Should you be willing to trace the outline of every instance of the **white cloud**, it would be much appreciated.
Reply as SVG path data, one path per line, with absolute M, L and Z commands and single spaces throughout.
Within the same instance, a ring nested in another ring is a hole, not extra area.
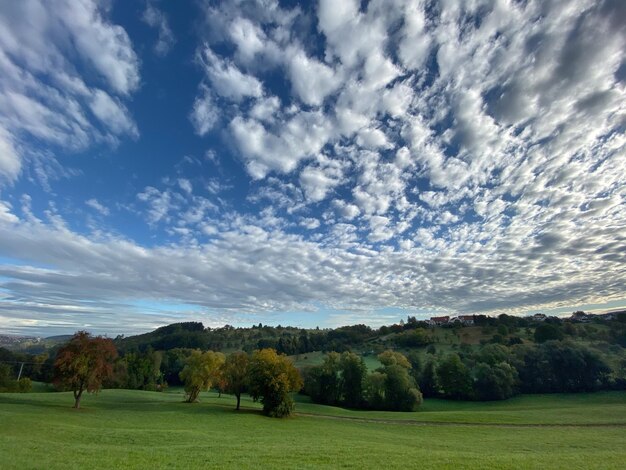
M 138 135 L 137 127 L 124 105 L 115 95 L 127 96 L 139 87 L 139 63 L 127 34 L 123 28 L 110 22 L 109 13 L 99 2 L 88 0 L 69 1 L 65 0 L 43 1 L 29 0 L 22 2 L 12 2 L 0 4 L 0 144 L 2 148 L 0 170 L 8 181 L 15 181 L 27 160 L 44 181 L 47 177 L 45 168 L 56 167 L 52 156 L 58 148 L 71 151 L 83 150 L 96 141 L 116 145 L 121 137 Z M 31 137 L 42 144 L 38 147 L 28 141 Z M 77 70 L 85 71 L 80 76 Z
M 176 42 L 175 38 L 170 28 L 168 20 L 165 14 L 160 10 L 149 0 L 141 17 L 142 21 L 151 27 L 157 29 L 158 33 L 157 41 L 154 46 L 155 53 L 159 56 L 164 56 L 168 54 L 170 50 Z
M 205 135 L 215 126 L 219 119 L 218 108 L 210 92 L 206 87 L 202 87 L 203 94 L 195 98 L 193 107 L 189 117 L 194 127 L 196 133 L 201 136 Z
M 172 299 L 221 317 L 265 311 L 304 311 L 316 306 L 371 312 L 376 306 L 497 313 L 624 299 L 626 164 L 624 61 L 626 39 L 620 2 L 440 2 L 437 6 L 417 0 L 321 1 L 317 9 L 283 8 L 276 1 L 203 3 L 209 27 L 199 53 L 204 76 L 189 116 L 197 134 L 215 133 L 207 141 L 223 163 L 231 151 L 252 178 L 243 211 L 207 175 L 194 175 L 193 189 L 181 173 L 167 180 L 166 188 L 145 187 L 130 210 L 143 213 L 154 236 L 166 234 L 167 243 L 154 242 L 150 248 L 103 232 L 88 236 L 73 232 L 53 207 L 39 221 L 27 204 L 19 213 L 8 206 L 1 207 L 0 255 L 9 253 L 23 262 L 0 267 L 1 288 L 13 298 L 29 299 L 28 308 L 9 300 L 1 309 L 19 316 L 41 304 L 53 312 L 85 308 L 85 291 L 109 313 L 118 299 Z M 89 82 L 68 65 L 56 33 L 27 35 L 12 24 L 0 30 L 0 146 L 4 147 L 0 167 L 9 181 L 21 170 L 24 135 L 72 150 L 134 134 L 136 127 L 126 114 L 124 96 L 137 87 L 131 75 L 106 75 L 86 57 Z M 26 2 L 34 22 L 62 22 L 55 14 L 40 18 L 44 3 Z M 107 55 L 121 57 L 127 37 Z M 91 110 L 98 89 L 109 96 Z M 192 190 L 210 192 L 208 199 L 193 195 Z
M 120 135 L 127 134 L 134 137 L 138 137 L 138 130 L 127 109 L 119 101 L 114 99 L 109 95 L 101 90 L 95 90 L 90 105 L 90 109 L 99 120 L 108 127 L 114 135 Z
M 11 224 L 19 222 L 19 218 L 11 212 L 12 208 L 11 204 L 9 202 L 0 200 L 0 223 Z
M 15 148 L 10 134 L 0 126 L 0 176 L 9 181 L 14 181 L 20 173 L 21 165 L 19 154 Z
M 122 27 L 109 23 L 103 16 L 102 12 L 96 3 L 90 0 L 79 0 L 77 1 L 59 1 L 52 5 L 46 1 L 46 14 L 53 18 L 58 18 L 64 23 L 74 42 L 78 51 L 86 61 L 90 62 L 99 73 L 106 78 L 113 89 L 122 94 L 127 94 L 135 90 L 139 85 L 139 63 L 127 33 Z
M 264 50 L 267 39 L 261 28 L 254 24 L 249 19 L 238 17 L 230 24 L 229 31 L 230 37 L 237 47 L 238 58 L 244 62 L 249 62 L 254 58 L 256 54 Z
M 252 177 L 258 179 L 264 178 L 270 171 L 287 172 L 293 171 L 301 160 L 318 154 L 333 132 L 331 125 L 320 112 L 297 112 L 293 117 L 289 118 L 274 129 L 267 129 L 259 122 L 253 119 L 247 119 L 237 116 L 230 122 L 230 130 Z
M 193 187 L 191 182 L 187 179 L 183 178 L 179 178 L 178 180 L 178 184 L 179 186 L 185 193 L 190 194 L 193 192 Z
M 86 201 L 85 204 L 98 212 L 102 215 L 107 216 L 110 214 L 110 209 L 107 207 L 101 204 L 97 199 L 93 198 Z
M 321 105 L 327 96 L 335 91 L 340 85 L 340 79 L 330 67 L 314 59 L 307 57 L 303 50 L 297 50 L 292 56 L 289 62 L 289 68 L 291 83 L 293 88 L 300 99 L 305 103 L 309 105 L 317 106 Z
M 300 225 L 305 228 L 309 230 L 313 230 L 319 228 L 320 226 L 320 222 L 318 219 L 314 218 L 304 218 L 300 221 Z
M 360 210 L 356 205 L 347 203 L 341 200 L 333 201 L 334 205 L 340 216 L 346 219 L 351 220 L 355 218 L 360 215 Z
M 326 198 L 328 192 L 334 187 L 341 182 L 341 172 L 333 169 L 327 169 L 310 166 L 306 166 L 300 174 L 299 180 L 307 198 L 309 200 L 313 202 L 317 202 Z
M 199 57 L 212 88 L 216 93 L 225 98 L 238 102 L 247 97 L 260 97 L 263 93 L 263 88 L 261 83 L 257 78 L 243 73 L 232 63 L 225 59 L 218 57 L 207 45 L 201 53 Z

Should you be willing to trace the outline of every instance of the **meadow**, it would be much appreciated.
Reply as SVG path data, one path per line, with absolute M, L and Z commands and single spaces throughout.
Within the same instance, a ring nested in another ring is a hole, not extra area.
M 419 412 L 402 413 L 354 411 L 308 403 L 299 396 L 295 416 L 287 419 L 272 419 L 259 414 L 260 406 L 244 397 L 241 412 L 234 412 L 234 398 L 205 392 L 199 404 L 182 403 L 182 391 L 171 389 L 163 393 L 128 390 L 103 390 L 100 394 L 85 396 L 81 410 L 73 410 L 71 393 L 0 394 L 0 467 L 4 469 L 57 468 L 409 468 L 623 468 L 626 457 L 626 392 L 604 392 L 584 394 L 520 396 L 503 402 L 455 402 L 427 399 Z

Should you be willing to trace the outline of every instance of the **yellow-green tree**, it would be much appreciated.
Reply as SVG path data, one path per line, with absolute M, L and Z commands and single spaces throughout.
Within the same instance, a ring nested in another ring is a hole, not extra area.
M 236 410 L 240 410 L 240 404 L 241 394 L 247 389 L 248 383 L 248 376 L 249 356 L 244 352 L 236 352 L 229 355 L 222 366 L 222 376 L 224 388 L 224 391 L 235 395 L 237 400 Z
M 290 415 L 294 408 L 294 402 L 289 393 L 299 391 L 302 387 L 303 383 L 299 372 L 287 357 L 279 354 L 273 349 L 256 350 L 252 355 L 248 369 L 249 387 L 249 393 L 255 401 L 260 400 L 263 405 L 263 412 L 269 416 L 278 417 L 284 417 Z
M 204 352 L 195 349 L 187 359 L 184 367 L 179 375 L 181 379 L 185 384 L 184 388 L 186 393 L 186 401 L 190 403 L 197 401 L 200 392 L 208 390 L 212 385 L 216 383 L 221 372 L 221 367 L 225 360 L 224 354 L 217 352 L 210 351 Z

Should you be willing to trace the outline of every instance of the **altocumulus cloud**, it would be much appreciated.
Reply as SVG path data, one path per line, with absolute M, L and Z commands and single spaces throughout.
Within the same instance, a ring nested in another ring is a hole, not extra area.
M 623 300 L 626 292 L 626 212 L 624 208 L 626 168 L 626 7 L 622 1 L 512 2 L 326 1 L 289 7 L 276 2 L 203 2 L 200 8 L 205 17 L 192 61 L 201 75 L 187 113 L 198 138 L 227 141 L 223 157 L 239 161 L 251 184 L 244 208 L 214 189 L 209 197 L 198 194 L 204 180 L 178 174 L 137 191 L 131 206 L 155 232 L 169 234 L 170 242 L 140 243 L 116 227 L 102 227 L 92 233 L 79 232 L 53 205 L 41 217 L 9 203 L 0 204 L 0 252 L 21 262 L 1 266 L 0 324 L 16 328 L 29 322 L 77 325 L 90 321 L 104 330 L 139 329 L 172 320 L 172 315 L 141 316 L 134 303 L 147 299 L 185 303 L 193 308 L 175 318 L 209 318 L 209 322 L 253 322 L 259 313 L 337 311 L 339 318 L 372 318 L 373 311 L 390 307 L 411 310 L 511 313 Z M 0 100 L 7 104 L 0 123 L 0 169 L 9 181 L 19 177 L 26 132 L 68 149 L 139 135 L 123 101 L 138 87 L 138 61 L 126 32 L 106 21 L 106 13 L 85 1 L 79 3 L 95 38 L 114 32 L 106 57 L 94 59 L 89 44 L 72 43 L 99 78 L 96 85 L 62 71 L 52 81 L 39 76 L 53 74 L 26 61 L 27 54 L 45 53 L 51 62 L 65 63 L 64 50 L 54 42 L 85 18 L 45 17 L 57 27 L 39 27 L 20 54 L 11 44 L 23 31 L 9 7 L 2 12 L 8 33 L 0 37 L 2 67 L 12 72 L 1 77 Z M 60 125 L 44 117 L 63 105 Z M 42 110 L 38 114 L 19 112 L 23 104 Z M 99 212 L 102 206 L 94 198 L 87 204 Z M 31 8 L 45 9 L 44 3 L 24 2 Z

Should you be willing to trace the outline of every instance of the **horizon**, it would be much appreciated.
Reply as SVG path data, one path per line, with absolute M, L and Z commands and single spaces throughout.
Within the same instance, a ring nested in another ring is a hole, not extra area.
M 120 336 L 128 337 L 140 335 L 152 332 L 160 328 L 179 323 L 196 322 L 203 323 L 200 321 L 192 319 L 188 319 L 183 322 L 175 322 L 167 324 L 155 326 L 148 330 L 138 330 L 127 334 L 123 332 L 91 331 L 88 329 L 62 332 L 58 332 L 53 335 L 17 333 L 2 333 L 3 336 L 35 338 L 46 339 L 58 336 L 71 336 L 78 331 L 86 331 L 90 334 L 113 338 Z M 276 328 L 277 327 L 310 330 L 327 330 L 358 325 L 358 323 L 321 327 L 317 325 L 304 327 L 303 326 L 277 323 L 271 324 L 266 324 L 259 322 L 264 327 Z M 534 315 L 539 314 L 543 314 L 551 318 L 568 319 L 575 311 L 567 313 L 563 312 L 554 314 L 539 312 L 522 314 L 513 316 L 525 318 L 530 318 Z M 203 324 L 205 329 L 216 330 L 227 327 L 239 329 L 252 329 L 259 326 L 257 324 L 247 324 L 235 325 L 225 324 L 217 326 L 207 326 Z M 601 315 L 626 311 L 626 308 L 614 308 L 607 310 L 602 309 L 587 311 L 583 312 L 588 315 Z M 397 322 L 375 325 L 366 325 L 374 330 L 384 326 L 389 326 L 402 323 L 406 319 L 400 318 Z M 472 316 L 479 316 L 483 315 L 492 318 L 497 318 L 499 314 L 488 315 L 486 314 L 466 314 Z M 416 317 L 417 322 L 423 322 L 435 316 Z M 443 316 L 449 316 L 451 319 L 463 314 L 449 314 Z
M 405 318 L 454 314 L 567 315 L 579 310 L 596 312 L 626 308 L 626 27 L 624 6 L 614 1 L 576 0 L 565 6 L 540 2 L 428 2 L 404 0 L 290 2 L 284 1 L 199 2 L 32 0 L 0 3 L 0 221 L 0 331 L 28 335 L 34 331 L 135 334 L 176 322 L 199 321 L 206 325 L 283 324 L 323 328 L 362 323 L 375 327 Z

